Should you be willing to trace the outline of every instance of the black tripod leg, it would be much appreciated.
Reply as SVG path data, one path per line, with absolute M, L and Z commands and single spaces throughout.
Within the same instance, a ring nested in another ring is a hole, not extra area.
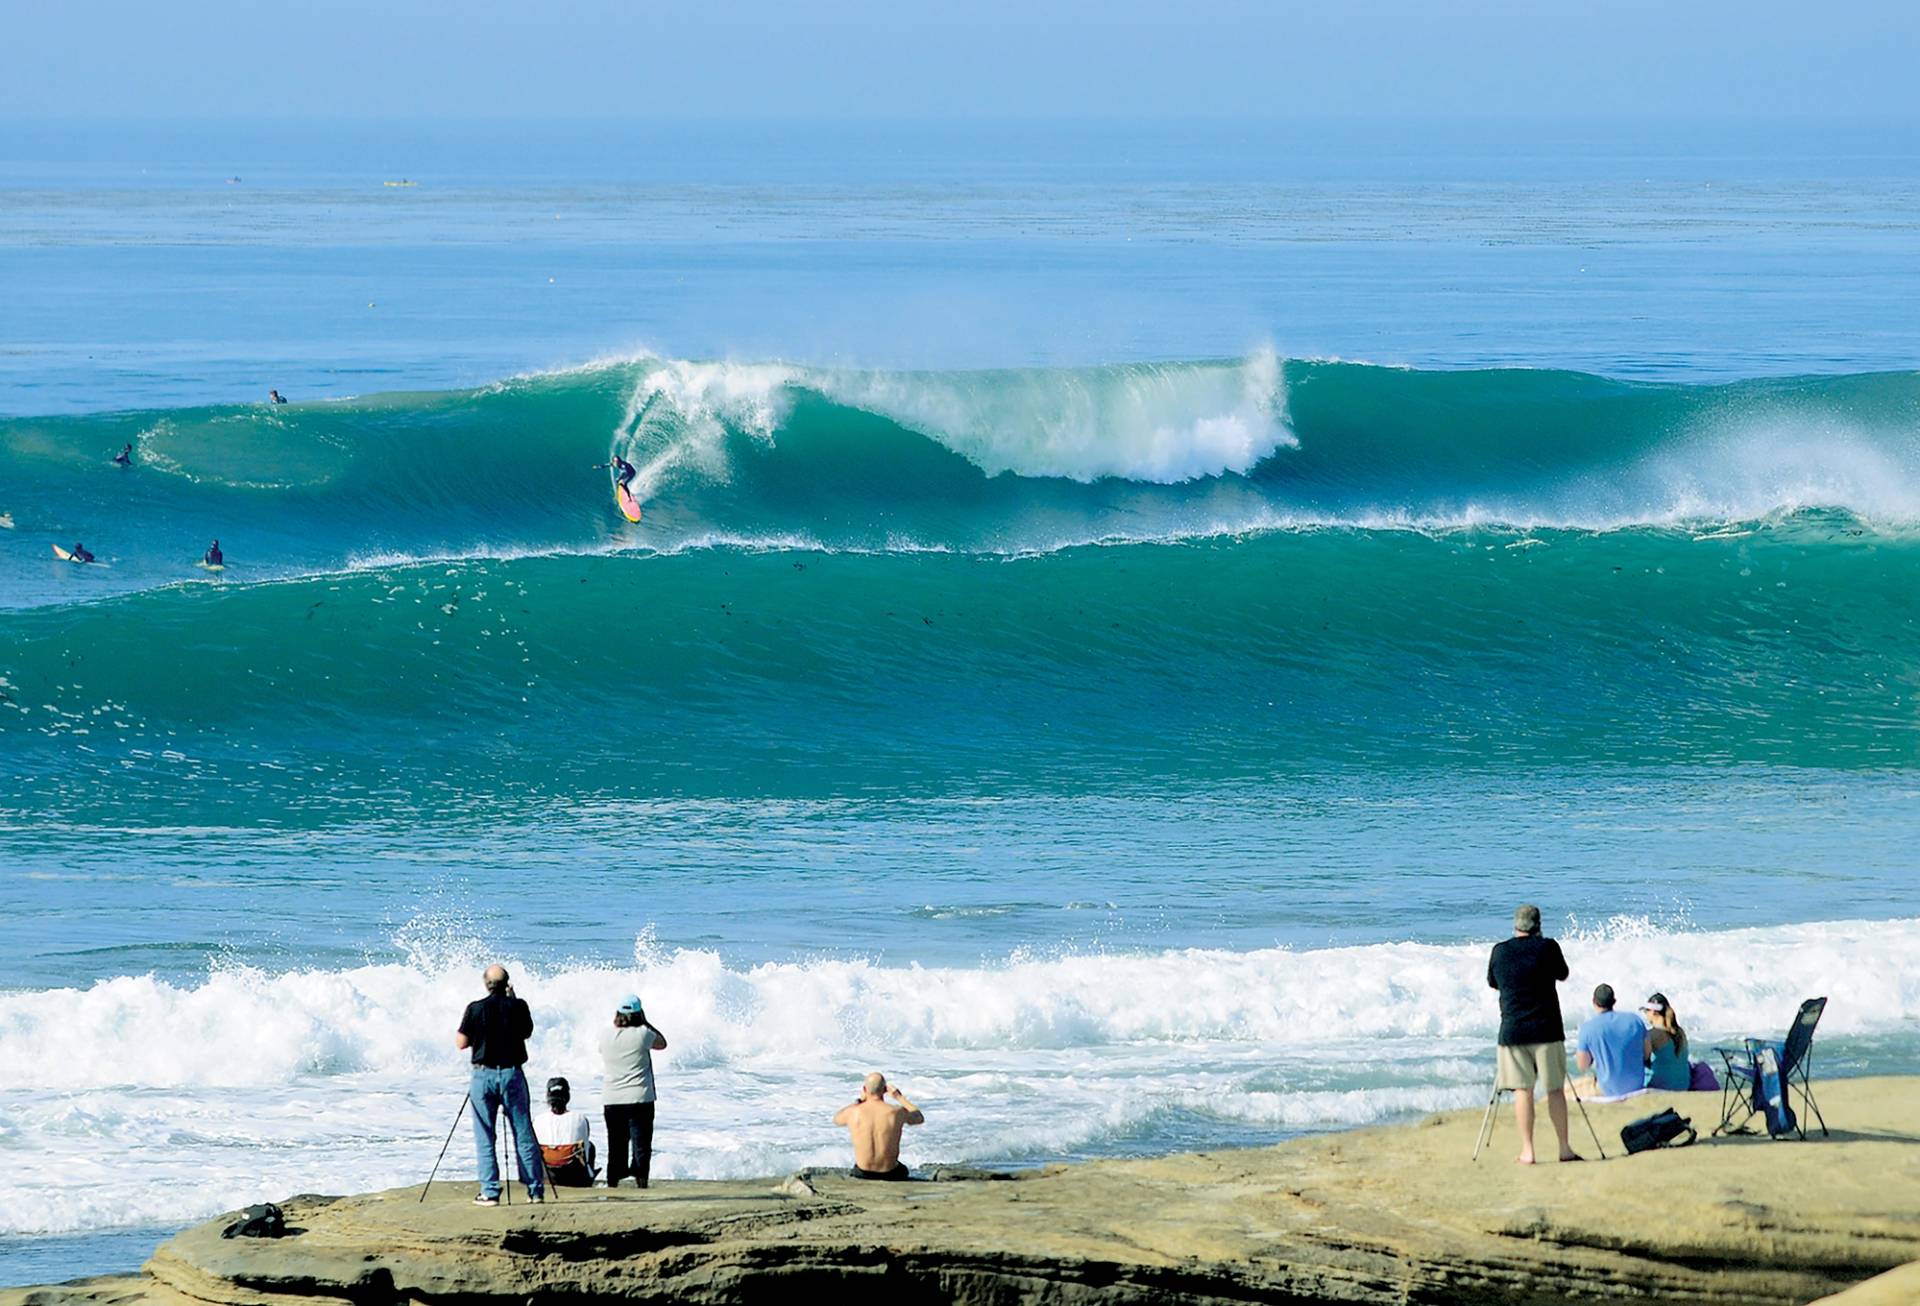
M 437 1172 L 438 1167 L 443 1161 L 453 1136 L 471 1101 L 470 1093 L 463 1096 L 454 1120 L 427 1180 L 421 1191 L 418 1201 L 423 1203 Z

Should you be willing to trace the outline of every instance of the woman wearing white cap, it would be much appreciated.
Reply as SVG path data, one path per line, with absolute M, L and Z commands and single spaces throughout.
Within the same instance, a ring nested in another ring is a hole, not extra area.
M 1650 1028 L 1647 1036 L 1648 1088 L 1667 1091 L 1687 1091 L 1691 1086 L 1691 1073 L 1687 1055 L 1687 1037 L 1671 1005 L 1664 994 L 1655 992 L 1641 1008 Z
M 602 1097 L 609 1153 L 607 1180 L 610 1189 L 630 1175 L 640 1189 L 648 1188 L 656 1094 L 651 1052 L 667 1048 L 665 1037 L 647 1022 L 640 997 L 631 994 L 622 999 L 613 1017 L 613 1028 L 603 1035 L 600 1045 L 604 1068 Z

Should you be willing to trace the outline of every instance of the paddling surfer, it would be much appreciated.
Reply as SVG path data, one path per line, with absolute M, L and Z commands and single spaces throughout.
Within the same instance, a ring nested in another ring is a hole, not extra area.
M 269 396 L 270 403 L 277 405 L 285 404 L 289 401 L 276 389 L 270 389 Z
M 75 542 L 69 553 L 69 561 L 75 564 L 87 564 L 95 561 L 95 555 L 79 542 Z

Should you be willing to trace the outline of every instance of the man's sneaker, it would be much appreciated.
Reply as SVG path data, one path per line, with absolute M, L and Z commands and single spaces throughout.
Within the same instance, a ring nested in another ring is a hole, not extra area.
M 497 1197 L 481 1194 L 474 1197 L 474 1205 L 482 1207 L 497 1207 L 500 1203 Z

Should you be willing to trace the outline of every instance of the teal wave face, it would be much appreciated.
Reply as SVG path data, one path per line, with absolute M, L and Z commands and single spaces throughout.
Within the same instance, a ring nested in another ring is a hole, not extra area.
M 703 550 L 671 556 L 551 557 L 401 567 L 285 583 L 187 587 L 9 615 L 0 626 L 0 727 L 14 774 L 12 816 L 248 800 L 287 815 L 392 811 L 460 796 L 490 804 L 609 793 L 816 795 L 884 788 L 1089 789 L 1253 779 L 1328 770 L 1741 762 L 1849 767 L 1914 766 L 1920 546 L 1815 515 L 1750 532 L 1413 532 L 1331 529 L 1208 542 L 1087 547 L 1016 559 L 964 554 Z
M 1903 373 L 1681 388 L 1551 372 L 1435 373 L 1260 358 L 1063 372 L 886 374 L 647 360 L 433 396 L 5 423 L 0 451 L 12 516 L 0 624 L 0 720 L 18 816 L 249 802 L 302 819 L 436 802 L 537 802 L 556 793 L 835 794 L 875 787 L 1091 789 L 1252 779 L 1338 768 L 1747 762 L 1845 767 L 1912 766 L 1920 505 L 1913 473 L 1920 378 Z M 634 528 L 613 512 L 603 462 L 611 448 L 635 461 L 649 512 Z M 84 538 L 108 566 L 54 564 L 45 545 Z M 190 565 L 215 534 L 233 564 L 218 582 Z M 139 447 L 132 470 L 106 462 L 125 439 Z
M 288 577 L 424 558 L 677 549 L 721 542 L 878 550 L 921 548 L 1016 554 L 1108 539 L 1170 539 L 1327 525 L 1440 529 L 1489 524 L 1578 528 L 1749 522 L 1806 509 L 1841 509 L 1882 527 L 1920 522 L 1920 376 L 1884 374 L 1698 386 L 1637 384 L 1566 372 L 1422 372 L 1256 356 L 1242 360 L 1045 371 L 950 373 L 825 371 L 778 364 L 634 361 L 445 394 L 380 396 L 347 402 L 0 421 L 0 507 L 16 524 L 0 543 L 13 566 L 0 582 L 0 607 L 67 601 L 183 580 L 209 539 L 220 536 L 239 580 Z M 632 528 L 615 512 L 602 464 L 613 450 L 635 462 L 647 520 Z M 83 576 L 44 565 L 49 545 L 82 540 L 112 566 Z M 135 467 L 112 468 L 108 457 L 131 441 Z

